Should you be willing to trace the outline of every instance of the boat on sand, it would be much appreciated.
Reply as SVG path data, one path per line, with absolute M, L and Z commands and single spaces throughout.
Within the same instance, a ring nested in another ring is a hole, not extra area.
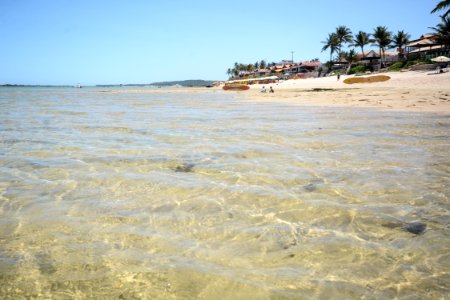
M 223 86 L 223 90 L 237 90 L 235 91 L 242 90 L 248 90 L 249 88 L 249 86 L 245 84 L 227 84 Z

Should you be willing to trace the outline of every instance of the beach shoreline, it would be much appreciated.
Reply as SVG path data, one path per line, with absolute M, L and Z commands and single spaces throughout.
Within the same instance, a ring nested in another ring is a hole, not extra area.
M 264 102 L 275 102 L 299 106 L 335 107 L 350 108 L 365 108 L 394 111 L 427 112 L 442 114 L 450 114 L 450 72 L 438 74 L 428 71 L 407 71 L 405 72 L 390 72 L 377 74 L 392 77 L 388 81 L 373 83 L 365 83 L 347 84 L 343 81 L 348 78 L 354 77 L 354 75 L 342 75 L 338 81 L 336 76 L 281 81 L 271 84 L 251 84 L 249 90 L 243 91 L 223 91 L 222 86 L 213 88 L 193 87 L 181 87 L 162 89 L 148 89 L 105 90 L 99 92 L 118 93 L 149 93 L 153 94 L 180 93 L 230 93 L 243 98 L 245 101 Z M 268 90 L 271 85 L 275 89 L 274 93 L 260 93 L 263 86 Z
M 346 84 L 342 81 L 355 75 L 341 76 L 339 82 L 336 76 L 282 81 L 278 83 L 264 85 L 260 84 L 251 85 L 249 92 L 245 94 L 248 100 L 261 102 L 274 101 L 303 106 L 307 106 L 376 108 L 381 110 L 423 112 L 430 112 L 444 114 L 450 114 L 450 72 L 439 74 L 435 74 L 429 71 L 425 72 L 407 71 L 409 72 L 397 72 L 381 73 L 391 77 L 390 81 L 371 83 Z M 260 89 L 264 86 L 268 89 L 271 85 L 276 93 L 260 93 Z

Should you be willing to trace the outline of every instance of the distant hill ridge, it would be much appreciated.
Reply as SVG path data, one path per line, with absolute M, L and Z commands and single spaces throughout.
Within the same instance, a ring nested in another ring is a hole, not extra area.
M 213 85 L 214 81 L 207 80 L 203 80 L 197 79 L 199 80 L 190 80 L 176 81 L 172 81 L 156 82 L 148 84 L 115 84 L 95 85 L 98 87 L 106 87 L 125 86 L 171 86 L 178 85 L 186 87 L 203 87 Z
M 189 80 L 177 81 L 173 81 L 155 82 L 150 84 L 150 85 L 157 86 L 168 86 L 179 85 L 189 87 L 205 86 L 212 85 L 214 81 L 206 80 L 202 80 L 198 79 L 200 80 Z

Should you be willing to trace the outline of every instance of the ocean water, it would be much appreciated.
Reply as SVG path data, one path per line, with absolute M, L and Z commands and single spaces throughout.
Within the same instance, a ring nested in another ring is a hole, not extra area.
M 98 89 L 2 88 L 0 92 L 0 299 L 419 299 L 448 299 L 450 290 L 450 119 L 448 115 L 359 109 L 304 107 L 278 103 L 249 102 L 237 93 L 164 91 L 109 92 Z M 427 227 L 419 234 L 407 230 L 416 222 Z

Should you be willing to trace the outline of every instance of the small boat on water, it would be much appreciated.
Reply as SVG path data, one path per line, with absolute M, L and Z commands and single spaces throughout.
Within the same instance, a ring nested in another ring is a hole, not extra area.
M 237 90 L 235 91 L 242 90 L 248 90 L 250 87 L 248 85 L 244 84 L 227 84 L 223 86 L 223 90 Z

